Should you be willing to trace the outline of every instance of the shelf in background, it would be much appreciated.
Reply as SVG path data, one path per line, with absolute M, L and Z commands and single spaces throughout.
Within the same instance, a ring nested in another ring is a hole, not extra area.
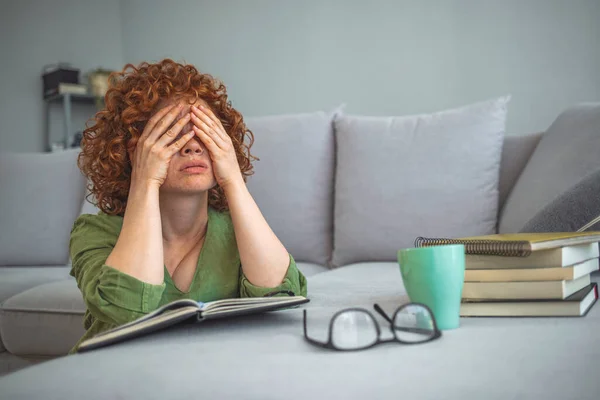
M 96 99 L 92 94 L 87 94 L 65 93 L 60 93 L 55 95 L 47 97 L 43 100 L 46 102 L 54 102 L 63 101 L 66 96 L 70 97 L 72 101 L 78 101 L 94 103 Z
M 45 110 L 45 139 L 46 151 L 54 151 L 54 148 L 61 143 L 62 148 L 66 149 L 70 148 L 73 141 L 74 134 L 71 130 L 71 109 L 72 103 L 84 103 L 96 106 L 97 98 L 91 94 L 65 93 L 60 93 L 44 98 Z M 50 112 L 51 104 L 58 104 L 63 106 L 63 115 L 64 125 L 63 138 L 61 142 L 52 143 L 50 136 Z

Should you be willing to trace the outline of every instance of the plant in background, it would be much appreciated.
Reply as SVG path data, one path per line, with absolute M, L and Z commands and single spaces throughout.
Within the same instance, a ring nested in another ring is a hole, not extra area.
M 104 98 L 108 89 L 109 85 L 109 80 L 110 74 L 115 71 L 102 68 L 99 68 L 89 71 L 88 76 L 88 81 L 91 94 L 95 97 L 96 107 L 100 109 L 104 107 Z

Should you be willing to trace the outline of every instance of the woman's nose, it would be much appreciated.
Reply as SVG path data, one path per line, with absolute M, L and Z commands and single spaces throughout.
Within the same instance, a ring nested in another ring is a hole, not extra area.
M 204 150 L 204 146 L 200 143 L 200 139 L 196 137 L 194 137 L 194 138 L 190 140 L 185 144 L 181 150 L 182 155 L 188 155 L 195 154 L 199 155 L 203 154 Z

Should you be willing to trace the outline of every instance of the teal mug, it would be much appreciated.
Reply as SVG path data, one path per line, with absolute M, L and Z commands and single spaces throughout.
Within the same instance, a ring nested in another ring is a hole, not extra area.
M 421 247 L 398 250 L 398 261 L 404 285 L 411 302 L 426 304 L 432 311 L 439 329 L 445 330 L 458 328 L 460 319 L 460 308 L 464 283 L 465 263 L 465 247 L 461 244 Z

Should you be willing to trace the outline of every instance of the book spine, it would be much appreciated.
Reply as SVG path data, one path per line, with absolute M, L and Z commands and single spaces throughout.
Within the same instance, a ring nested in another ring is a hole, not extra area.
M 526 241 L 505 241 L 483 240 L 467 240 L 443 238 L 431 238 L 417 237 L 414 243 L 415 247 L 422 247 L 446 245 L 457 244 L 464 244 L 466 254 L 489 255 L 512 257 L 528 257 L 531 253 L 530 243 Z

